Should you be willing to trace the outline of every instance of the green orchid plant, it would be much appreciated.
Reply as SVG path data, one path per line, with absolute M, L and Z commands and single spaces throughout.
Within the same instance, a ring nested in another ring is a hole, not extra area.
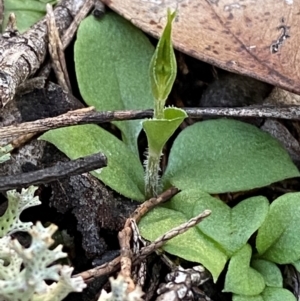
M 141 121 L 112 122 L 122 133 L 122 140 L 97 125 L 72 126 L 47 132 L 41 138 L 51 143 L 72 159 L 101 151 L 108 157 L 108 166 L 92 174 L 114 190 L 128 198 L 141 201 L 156 195 L 168 187 L 174 186 L 181 190 L 170 202 L 153 210 L 144 217 L 139 224 L 142 235 L 152 241 L 170 229 L 188 220 L 206 209 L 210 209 L 212 214 L 195 227 L 165 244 L 164 250 L 187 260 L 203 264 L 211 273 L 215 282 L 229 261 L 223 292 L 232 292 L 234 301 L 274 301 L 279 300 L 292 301 L 296 300 L 291 292 L 283 288 L 283 280 L 278 264 L 292 264 L 300 272 L 300 242 L 298 235 L 300 228 L 300 193 L 285 194 L 271 203 L 264 196 L 256 196 L 244 200 L 232 208 L 213 196 L 217 194 L 251 190 L 269 185 L 275 182 L 299 176 L 298 170 L 281 144 L 268 134 L 251 125 L 236 120 L 216 119 L 200 122 L 186 128 L 177 136 L 172 146 L 164 174 L 160 177 L 160 161 L 163 147 L 187 115 L 182 109 L 164 106 L 176 76 L 176 61 L 171 40 L 171 26 L 176 14 L 168 12 L 166 26 L 155 51 L 147 38 L 139 30 L 116 14 L 110 12 L 100 21 L 91 16 L 85 19 L 79 27 L 75 49 L 76 73 L 81 94 L 87 104 L 93 106 L 98 110 L 144 109 L 154 108 L 154 118 Z M 146 134 L 148 146 L 145 170 L 139 158 L 138 137 L 143 128 Z M 248 240 L 255 234 L 255 245 Z
M 187 116 L 187 114 L 182 110 L 174 107 L 170 108 L 165 108 L 165 103 L 170 93 L 176 77 L 177 69 L 176 59 L 171 41 L 171 30 L 172 22 L 175 17 L 175 12 L 172 13 L 168 12 L 168 17 L 167 24 L 161 38 L 158 43 L 150 64 L 150 76 L 152 91 L 154 98 L 154 117 L 155 118 L 143 121 L 143 128 L 146 134 L 148 142 L 148 151 L 147 158 L 145 162 L 146 171 L 145 178 L 145 196 L 148 198 L 155 196 L 160 192 L 159 173 L 160 159 L 162 154 L 162 150 L 165 144 L 174 133 L 178 127 Z

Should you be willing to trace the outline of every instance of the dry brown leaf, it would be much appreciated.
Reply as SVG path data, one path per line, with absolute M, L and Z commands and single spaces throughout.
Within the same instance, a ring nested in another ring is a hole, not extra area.
M 300 105 L 300 95 L 295 94 L 284 90 L 277 87 L 275 87 L 265 101 L 265 104 L 280 105 Z
M 166 21 L 167 7 L 177 11 L 177 17 L 173 27 L 173 41 L 176 48 L 190 55 L 224 69 L 259 79 L 295 93 L 300 93 L 300 54 L 299 50 L 300 37 L 299 33 L 300 17 L 300 0 L 266 0 L 262 1 L 254 0 L 142 0 L 104 0 L 103 2 L 146 32 L 156 37 L 160 35 Z

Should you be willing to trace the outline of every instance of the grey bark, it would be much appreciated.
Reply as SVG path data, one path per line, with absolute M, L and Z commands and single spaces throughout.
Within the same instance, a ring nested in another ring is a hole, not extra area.
M 31 27 L 28 31 L 21 35 L 14 32 L 7 32 L 0 38 L 0 107 L 4 106 L 15 97 L 17 88 L 35 73 L 40 67 L 46 56 L 48 45 L 48 34 L 46 21 L 45 18 L 40 21 Z M 87 0 L 64 0 L 55 8 L 54 12 L 56 24 L 61 35 L 70 25 L 72 21 Z

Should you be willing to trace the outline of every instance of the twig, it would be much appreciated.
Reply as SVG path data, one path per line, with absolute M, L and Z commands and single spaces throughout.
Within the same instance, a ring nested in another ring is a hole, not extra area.
M 185 232 L 192 227 L 203 220 L 206 217 L 210 215 L 211 211 L 210 210 L 206 210 L 195 217 L 191 219 L 187 222 L 177 227 L 172 229 L 165 234 L 160 237 L 148 246 L 142 248 L 138 254 L 133 256 L 133 265 L 137 264 L 148 256 L 157 249 L 159 248 L 169 240 L 174 237 Z M 81 276 L 85 282 L 89 282 L 95 278 L 117 271 L 120 267 L 121 256 L 118 256 L 112 261 L 95 268 L 78 274 L 73 276 L 74 277 Z
M 135 255 L 133 262 L 134 265 L 145 259 L 147 256 L 164 245 L 166 242 L 175 237 L 185 232 L 199 223 L 205 218 L 211 214 L 211 210 L 204 210 L 202 213 L 195 217 L 194 217 L 185 223 L 179 226 L 172 229 L 163 235 L 158 238 L 150 244 L 147 246 L 142 248 L 139 253 Z
M 133 213 L 128 221 L 128 225 L 130 223 L 130 219 L 132 219 L 137 223 L 139 222 L 142 217 L 143 216 L 152 209 L 160 204 L 164 203 L 170 199 L 180 191 L 176 187 L 171 187 L 156 198 L 152 198 L 148 200 L 139 206 Z
M 164 192 L 156 198 L 153 198 L 145 202 L 135 210 L 131 217 L 132 219 L 139 220 L 143 214 L 147 213 L 151 209 L 155 206 L 166 201 L 171 198 L 178 193 L 178 188 L 172 187 Z M 93 280 L 94 278 L 109 274 L 116 271 L 120 268 L 120 264 L 121 256 L 119 256 L 110 262 L 89 270 L 83 272 L 74 276 L 74 277 L 81 276 L 87 282 Z M 125 226 L 130 225 L 130 219 L 126 219 Z M 127 232 L 127 237 L 129 236 Z
M 111 261 L 101 265 L 101 266 L 96 267 L 86 271 L 73 275 L 73 279 L 74 278 L 79 276 L 82 277 L 85 282 L 89 282 L 98 277 L 99 277 L 110 274 L 116 271 L 120 268 L 120 256 L 117 257 Z
M 132 236 L 131 240 L 132 244 L 132 251 L 135 255 L 139 252 L 141 248 L 147 245 L 147 243 L 141 236 L 137 225 L 134 219 L 130 219 L 130 225 L 132 232 Z M 134 281 L 134 283 L 138 284 L 140 287 L 144 287 L 146 279 L 147 269 L 147 263 L 145 259 L 144 261 L 140 262 L 139 266 L 134 267 L 133 271 L 132 272 L 132 277 Z
M 94 0 L 86 0 L 81 8 L 77 13 L 73 20 L 73 21 L 66 31 L 65 31 L 63 36 L 61 40 L 63 47 L 62 49 L 65 50 L 73 38 L 81 21 L 84 19 L 94 5 Z
M 246 107 L 226 108 L 222 107 L 206 108 L 186 108 L 185 110 L 190 118 L 198 118 L 202 116 L 215 116 L 238 117 L 245 117 L 268 118 L 284 119 L 293 120 L 300 120 L 300 106 L 295 105 L 283 106 L 266 106 L 252 106 Z
M 35 136 L 35 133 L 28 133 L 30 134 L 26 134 L 22 135 L 15 139 L 14 139 L 9 143 L 12 145 L 13 149 L 19 148 L 19 147 L 23 145 L 29 140 Z
M 124 278 L 127 285 L 127 293 L 134 291 L 136 287 L 134 282 L 131 277 L 131 266 L 143 261 L 153 252 L 164 245 L 167 241 L 185 232 L 189 229 L 193 227 L 200 222 L 205 218 L 211 214 L 211 210 L 206 210 L 197 216 L 191 219 L 187 222 L 179 226 L 174 228 L 163 235 L 147 246 L 142 248 L 138 253 L 133 255 L 130 246 L 131 234 L 132 236 L 131 223 L 132 219 L 127 219 L 125 226 L 123 230 L 119 232 L 119 239 L 121 250 L 120 260 L 121 270 L 119 274 Z M 153 202 L 151 202 L 151 205 L 146 207 L 151 209 Z
M 131 277 L 132 257 L 132 253 L 131 249 L 130 244 L 132 233 L 131 227 L 126 225 L 125 224 L 124 230 L 120 231 L 118 235 L 120 247 L 120 262 L 121 268 L 120 275 L 122 275 L 128 285 L 127 290 L 128 292 L 132 292 L 135 288 L 135 285 Z
M 0 128 L 0 141 L 5 138 L 9 138 L 12 136 L 19 136 L 25 134 L 40 132 L 52 129 L 73 125 L 93 123 L 101 123 L 105 122 L 125 120 L 134 119 L 142 119 L 148 117 L 152 115 L 152 110 L 122 111 L 115 111 L 99 112 L 91 111 L 94 109 L 90 107 L 86 108 L 67 112 L 67 113 L 54 117 L 42 119 L 31 122 L 27 122 L 15 125 Z
M 120 273 L 126 280 L 128 284 L 128 291 L 132 291 L 135 289 L 135 285 L 131 277 L 131 271 L 133 254 L 131 250 L 130 244 L 132 237 L 132 222 L 137 223 L 141 218 L 144 215 L 157 205 L 162 203 L 168 200 L 178 192 L 177 188 L 173 187 L 163 193 L 157 198 L 152 198 L 145 202 L 135 210 L 131 217 L 126 220 L 123 230 L 119 232 L 119 242 L 121 251 L 120 254 L 120 259 L 121 269 Z M 153 252 L 153 248 L 149 254 Z M 138 256 L 136 253 L 134 256 Z
M 80 174 L 107 166 L 107 160 L 105 156 L 101 153 L 97 153 L 86 157 L 66 162 L 60 162 L 53 166 L 42 170 L 14 175 L 0 177 L 0 191 L 20 188 L 26 186 L 33 185 L 37 185 L 47 183 L 64 177 L 69 176 Z
M 140 119 L 152 117 L 153 113 L 152 109 L 146 110 L 135 110 L 117 111 L 95 112 L 90 108 L 86 108 L 65 113 L 56 117 L 42 119 L 38 120 L 0 128 L 0 140 L 2 139 L 20 135 L 44 131 L 52 129 L 74 125 L 93 123 L 100 123 L 114 121 Z M 183 108 L 187 113 L 190 118 L 199 118 L 203 116 L 214 116 L 237 117 L 277 118 L 279 119 L 300 120 L 300 106 L 286 106 L 282 107 L 266 106 L 262 106 L 260 107 L 225 108 Z
M 58 29 L 55 22 L 55 19 L 52 7 L 49 3 L 46 6 L 47 10 L 47 14 L 46 18 L 48 29 L 48 36 L 49 42 L 48 46 L 50 55 L 52 60 L 52 67 L 54 71 L 59 84 L 65 92 L 71 93 L 71 86 L 67 70 L 66 63 L 62 43 L 60 39 Z
M 73 38 L 81 21 L 84 19 L 94 5 L 94 0 L 86 0 L 80 10 L 78 11 L 71 24 L 68 28 L 64 33 L 61 40 L 62 44 L 62 49 L 65 50 Z M 39 72 L 38 77 L 42 76 L 43 77 L 48 78 L 49 75 L 51 71 L 51 67 L 49 62 L 45 64 Z

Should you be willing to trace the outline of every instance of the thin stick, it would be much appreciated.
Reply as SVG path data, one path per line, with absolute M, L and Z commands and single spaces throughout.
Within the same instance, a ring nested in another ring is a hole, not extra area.
M 121 251 L 120 254 L 120 261 L 121 269 L 120 274 L 125 278 L 128 285 L 127 291 L 132 291 L 135 289 L 135 285 L 131 277 L 132 262 L 133 256 L 131 249 L 130 243 L 132 238 L 132 220 L 136 223 L 140 220 L 143 215 L 144 215 L 153 208 L 158 205 L 168 200 L 178 192 L 178 188 L 172 188 L 163 193 L 157 198 L 151 198 L 145 202 L 135 210 L 131 217 L 126 220 L 123 230 L 119 232 L 119 242 Z M 150 254 L 154 250 L 151 250 Z
M 168 241 L 173 238 L 185 232 L 199 223 L 205 218 L 211 214 L 211 210 L 204 210 L 202 213 L 186 222 L 172 229 L 158 238 L 150 244 L 147 246 L 142 248 L 139 253 L 136 254 L 134 258 L 133 265 L 134 265 L 145 259 L 150 254 L 161 247 Z
M 120 273 L 124 278 L 128 286 L 127 289 L 128 292 L 132 292 L 135 288 L 135 286 L 134 282 L 131 277 L 132 257 L 132 253 L 131 249 L 130 244 L 132 233 L 131 227 L 126 225 L 122 231 L 120 231 L 118 235 L 120 247 L 120 261 L 121 269 Z
M 100 266 L 94 268 L 77 274 L 72 276 L 72 278 L 78 277 L 78 276 L 82 277 L 85 282 L 87 283 L 93 281 L 95 278 L 110 274 L 120 269 L 120 256 L 119 256 L 107 263 L 103 264 Z
M 94 5 L 94 0 L 86 0 L 81 8 L 77 13 L 74 18 L 71 24 L 68 28 L 64 33 L 61 40 L 62 46 L 62 48 L 64 51 L 72 40 L 74 36 L 81 21 L 83 20 Z M 51 69 L 50 63 L 48 61 L 42 68 L 38 75 L 47 78 L 49 76 Z
M 164 203 L 170 199 L 180 191 L 176 187 L 172 187 L 165 191 L 156 198 L 152 198 L 148 200 L 139 206 L 131 215 L 129 220 L 128 221 L 129 226 L 130 224 L 130 219 L 132 219 L 137 223 L 139 222 L 142 217 L 143 216 L 152 209 L 160 204 Z
M 7 190 L 20 188 L 26 186 L 33 185 L 37 185 L 51 182 L 64 177 L 69 176 L 80 174 L 107 166 L 107 160 L 105 156 L 101 153 L 97 153 L 86 157 L 66 162 L 60 162 L 52 167 L 46 168 L 42 170 L 14 175 L 0 177 L 0 191 L 5 191 Z
M 81 21 L 84 19 L 94 5 L 94 0 L 86 0 L 81 8 L 75 16 L 71 24 L 64 33 L 63 36 L 61 40 L 63 47 L 62 49 L 65 50 L 73 38 Z
M 190 118 L 198 118 L 202 116 L 215 116 L 238 117 L 247 117 L 268 118 L 272 118 L 294 120 L 300 120 L 300 106 L 290 105 L 292 106 L 251 106 L 247 107 L 225 108 L 218 107 L 212 108 L 186 108 L 185 110 Z
M 152 115 L 152 110 L 121 111 L 117 111 L 95 112 L 92 107 L 87 108 L 71 111 L 56 117 L 41 119 L 31 122 L 27 122 L 15 125 L 0 128 L 0 142 L 1 139 L 19 136 L 25 134 L 40 132 L 52 129 L 64 127 L 72 125 L 86 124 L 93 123 L 99 123 L 124 120 L 141 119 L 148 117 Z
M 126 220 L 124 228 L 125 230 L 129 226 L 130 228 L 130 223 L 131 219 L 138 220 L 145 214 L 150 210 L 157 205 L 166 201 L 171 198 L 180 191 L 176 187 L 171 187 L 156 198 L 153 198 L 145 202 L 134 211 L 130 218 Z M 122 256 L 117 256 L 114 260 L 110 262 L 89 270 L 73 276 L 81 276 L 86 282 L 90 281 L 94 278 L 98 277 L 115 272 L 120 268 L 121 257 L 124 256 L 128 259 L 128 255 L 131 256 L 130 254 L 124 254 L 123 252 Z M 123 237 L 119 237 L 119 240 L 122 240 L 121 244 L 124 245 L 128 244 L 128 238 L 130 241 L 131 233 L 125 233 Z M 125 250 L 128 250 L 128 247 L 125 247 Z M 128 273 L 127 269 L 124 273 Z
M 114 121 L 139 119 L 148 118 L 153 116 L 153 110 L 135 110 L 119 111 L 91 112 L 91 108 L 71 111 L 56 117 L 42 119 L 31 122 L 22 123 L 17 125 L 13 125 L 0 128 L 0 140 L 2 139 L 25 134 L 44 131 L 52 129 L 74 125 L 93 123 L 100 123 Z M 199 118 L 205 116 L 243 117 L 272 118 L 295 120 L 300 120 L 300 106 L 286 106 L 282 107 L 264 106 L 259 107 L 226 108 L 184 108 L 190 118 Z
M 172 229 L 160 237 L 148 246 L 144 247 L 138 254 L 133 256 L 133 265 L 137 264 L 148 256 L 158 248 L 159 248 L 169 240 L 174 237 L 185 232 L 192 227 L 203 220 L 203 219 L 211 214 L 210 210 L 205 210 L 205 211 L 181 225 Z M 94 278 L 102 276 L 117 271 L 120 267 L 120 262 L 121 256 L 118 256 L 112 261 L 90 270 L 74 275 L 73 277 L 81 276 L 84 280 L 86 282 L 92 281 Z
M 52 62 L 52 67 L 54 71 L 59 84 L 65 92 L 71 92 L 71 86 L 67 70 L 65 58 L 63 50 L 62 42 L 61 42 L 58 29 L 56 25 L 55 18 L 51 4 L 47 4 L 46 7 L 47 11 L 46 20 L 48 28 L 48 47 Z

